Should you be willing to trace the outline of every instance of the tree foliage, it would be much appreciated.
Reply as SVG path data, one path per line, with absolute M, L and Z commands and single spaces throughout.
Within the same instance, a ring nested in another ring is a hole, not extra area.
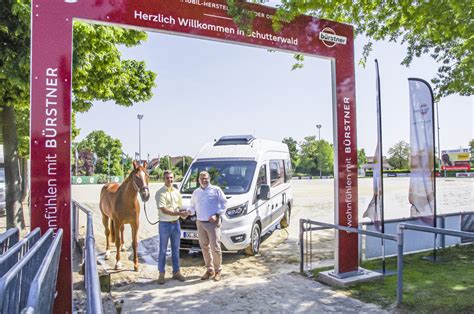
M 408 169 L 409 167 L 410 153 L 410 147 L 408 143 L 404 141 L 400 141 L 395 144 L 391 147 L 389 148 L 388 152 L 389 156 L 388 161 L 389 164 L 396 169 Z
M 474 30 L 473 21 L 474 7 L 470 0 L 437 0 L 415 1 L 386 1 L 378 0 L 370 1 L 356 0 L 352 1 L 340 0 L 327 1 L 319 0 L 282 0 L 274 20 L 274 24 L 277 29 L 281 26 L 280 21 L 290 21 L 299 15 L 304 14 L 354 25 L 356 34 L 363 34 L 369 38 L 369 42 L 365 45 L 361 62 L 364 65 L 372 48 L 373 41 L 385 40 L 407 44 L 407 53 L 401 63 L 406 66 L 410 65 L 415 57 L 423 55 L 429 55 L 440 65 L 436 77 L 432 79 L 437 99 L 452 94 L 469 95 L 473 93 L 474 86 L 472 70 L 474 66 L 473 50 L 474 44 Z
M 182 159 L 176 163 L 175 170 L 173 170 L 182 176 L 184 176 L 184 175 L 190 166 L 193 160 L 193 158 L 189 156 L 184 156 L 184 160 Z M 184 162 L 184 165 L 183 163 Z
M 319 174 L 319 170 L 321 170 L 321 173 L 326 175 L 329 174 L 333 174 L 334 156 L 334 152 L 333 145 L 328 142 L 324 140 L 316 140 L 316 136 L 308 136 L 300 143 L 301 157 L 301 164 L 296 169 L 297 172 L 303 171 L 308 174 L 312 174 L 314 175 Z
M 129 106 L 138 101 L 145 101 L 151 98 L 156 75 L 152 71 L 147 71 L 144 63 L 130 60 L 123 60 L 117 47 L 121 45 L 130 46 L 138 45 L 148 37 L 145 32 L 104 25 L 92 25 L 75 21 L 74 28 L 73 74 L 73 93 L 72 97 L 73 119 L 76 112 L 84 112 L 90 109 L 94 100 L 113 101 L 120 105 Z M 30 0 L 3 0 L 0 9 L 0 111 L 2 115 L 2 134 L 4 147 L 7 191 L 6 202 L 8 227 L 17 226 L 8 213 L 12 211 L 14 217 L 21 207 L 21 188 L 16 182 L 23 181 L 19 169 L 20 159 L 28 157 L 29 137 L 29 104 L 30 34 Z M 73 138 L 78 134 L 78 130 L 73 128 Z
M 358 162 L 359 169 L 363 164 L 366 164 L 368 160 L 366 154 L 365 149 L 363 148 L 359 150 L 357 150 Z
M 86 150 L 96 154 L 97 158 L 95 166 L 95 174 L 108 174 L 109 168 L 110 165 L 110 175 L 123 175 L 122 160 L 122 144 L 119 139 L 115 139 L 108 135 L 103 130 L 98 130 L 90 133 L 79 143 L 77 149 L 80 151 Z M 108 158 L 110 153 L 110 159 Z
M 295 140 L 291 137 L 287 138 L 282 139 L 282 143 L 286 144 L 288 147 L 292 164 L 294 170 L 298 159 L 298 144 L 296 140 Z

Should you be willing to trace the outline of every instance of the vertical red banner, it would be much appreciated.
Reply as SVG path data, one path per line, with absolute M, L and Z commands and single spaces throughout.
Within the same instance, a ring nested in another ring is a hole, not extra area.
M 71 64 L 72 20 L 67 18 L 61 18 L 64 14 L 60 4 L 53 7 L 44 1 L 33 1 L 31 21 L 32 32 L 31 79 L 31 128 L 30 132 L 31 138 L 30 146 L 31 152 L 31 228 L 40 227 L 43 233 L 49 228 L 56 230 L 63 228 L 63 236 L 57 286 L 58 293 L 55 303 L 54 311 L 62 313 L 72 313 L 72 270 L 71 243 L 71 207 L 70 178 L 70 144 L 71 112 Z
M 335 222 L 341 226 L 354 228 L 358 228 L 358 183 L 356 115 L 355 72 L 353 52 L 354 48 L 353 43 L 353 34 L 346 34 L 348 39 L 345 49 L 338 50 L 335 63 L 336 89 L 336 109 L 334 118 L 335 132 L 335 158 L 337 159 L 336 186 L 337 190 L 335 191 L 337 211 L 336 212 Z M 358 269 L 359 254 L 358 241 L 358 234 L 354 233 L 348 233 L 344 231 L 337 231 L 336 236 L 337 240 L 335 273 L 340 274 L 356 272 Z

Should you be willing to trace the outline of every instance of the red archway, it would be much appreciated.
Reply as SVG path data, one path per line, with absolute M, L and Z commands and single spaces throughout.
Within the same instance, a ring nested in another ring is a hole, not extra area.
M 331 59 L 332 71 L 336 186 L 335 201 L 335 224 L 356 228 L 358 224 L 356 118 L 353 27 L 349 25 L 303 16 L 284 26 L 279 34 L 274 32 L 271 21 L 275 9 L 246 3 L 245 8 L 256 13 L 252 34 L 246 35 L 227 14 L 226 0 L 209 0 L 205 1 L 189 0 L 172 1 L 146 0 L 139 1 L 127 0 L 108 1 L 100 0 L 66 0 L 62 1 L 32 0 L 31 83 L 31 228 L 64 228 L 64 238 L 62 246 L 56 310 L 67 312 L 72 311 L 71 232 L 71 188 L 70 165 L 71 125 L 72 31 L 74 19 L 81 19 L 96 23 L 108 23 L 137 27 L 144 30 L 156 31 L 253 46 Z M 337 243 L 335 272 L 339 274 L 358 271 L 358 235 L 336 231 Z

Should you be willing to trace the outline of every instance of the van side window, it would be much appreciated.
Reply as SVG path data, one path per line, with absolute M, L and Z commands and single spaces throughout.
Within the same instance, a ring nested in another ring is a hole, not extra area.
M 270 178 L 271 186 L 274 187 L 279 185 L 283 183 L 284 181 L 284 169 L 283 160 L 270 160 Z
M 285 182 L 287 182 L 292 179 L 292 169 L 291 162 L 290 160 L 286 160 L 284 161 L 285 167 Z
M 268 184 L 267 182 L 266 169 L 266 165 L 262 165 L 259 171 L 257 181 L 257 188 L 261 186 L 263 184 Z
M 257 179 L 253 202 L 254 204 L 257 200 L 257 196 L 260 192 L 260 188 L 262 184 L 268 184 L 267 180 L 266 165 L 262 165 L 259 171 Z

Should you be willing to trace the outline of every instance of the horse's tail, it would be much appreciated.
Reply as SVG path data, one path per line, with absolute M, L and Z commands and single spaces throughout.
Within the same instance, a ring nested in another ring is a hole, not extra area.
M 110 219 L 110 232 L 111 242 L 114 243 L 115 243 L 115 231 L 114 220 L 112 219 Z

